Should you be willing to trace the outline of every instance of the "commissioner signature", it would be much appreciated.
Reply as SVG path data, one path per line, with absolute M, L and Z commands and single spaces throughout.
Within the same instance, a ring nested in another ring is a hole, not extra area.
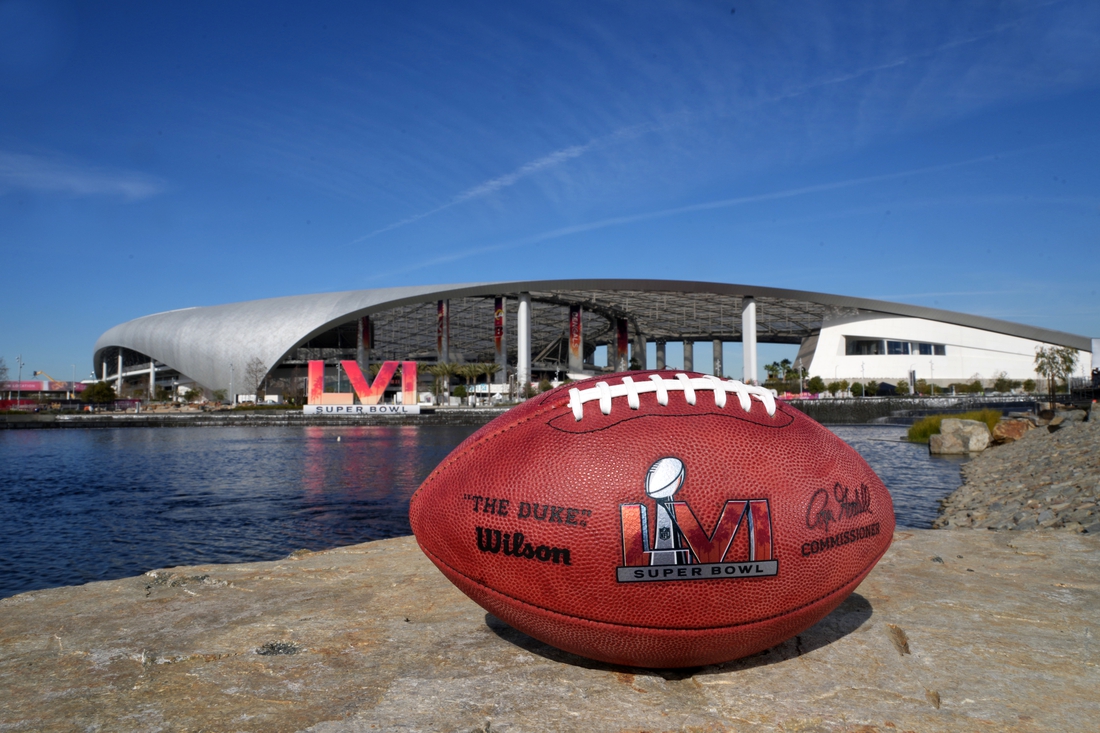
M 812 496 L 807 509 L 806 526 L 810 529 L 820 528 L 828 531 L 830 523 L 867 513 L 871 513 L 869 488 L 862 482 L 858 489 L 852 490 L 838 482 L 833 487 L 831 496 L 828 489 L 819 489 Z

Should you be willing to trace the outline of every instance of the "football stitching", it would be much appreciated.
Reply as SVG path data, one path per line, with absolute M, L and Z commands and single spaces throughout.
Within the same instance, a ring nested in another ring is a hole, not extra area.
M 648 381 L 636 382 L 629 376 L 624 376 L 618 384 L 610 385 L 605 381 L 599 381 L 592 387 L 582 390 L 576 387 L 569 390 L 569 406 L 577 423 L 583 419 L 585 402 L 598 401 L 602 414 L 607 415 L 611 413 L 613 398 L 626 396 L 630 410 L 638 410 L 640 406 L 639 395 L 652 392 L 657 393 L 657 401 L 660 406 L 668 405 L 668 391 L 682 391 L 687 404 L 694 405 L 696 401 L 695 391 L 712 391 L 715 406 L 720 409 L 725 408 L 727 393 L 735 393 L 743 412 L 751 412 L 752 396 L 763 404 L 768 415 L 773 416 L 776 409 L 776 402 L 770 390 L 733 380 L 723 380 L 711 374 L 693 378 L 684 373 L 677 373 L 674 380 L 663 379 L 659 374 L 650 374 Z
M 777 412 L 781 413 L 788 418 L 787 422 L 777 425 L 770 425 L 745 418 L 736 414 L 718 413 L 667 413 L 634 415 L 626 417 L 605 426 L 581 430 L 569 429 L 576 425 L 575 421 L 565 421 L 566 428 L 554 424 L 558 421 L 567 417 L 569 413 L 554 418 L 546 423 L 550 428 L 568 434 L 586 434 L 598 432 L 616 427 L 632 420 L 647 418 L 668 418 L 709 416 L 736 420 L 764 428 L 777 430 L 785 428 L 793 424 L 795 417 L 782 408 L 782 403 L 777 403 Z
M 834 589 L 806 603 L 774 615 L 749 621 L 720 626 L 706 627 L 676 627 L 676 628 L 627 624 L 593 619 L 547 608 L 531 603 L 490 587 L 474 579 L 437 556 L 418 542 L 422 551 L 438 564 L 444 565 L 457 574 L 483 590 L 527 607 L 565 618 L 584 622 L 628 629 L 663 631 L 708 631 L 734 628 L 762 623 L 786 616 L 818 603 L 836 593 L 838 589 Z M 858 578 L 865 577 L 874 567 L 891 546 L 891 541 L 875 558 L 850 580 L 841 585 L 841 588 Z

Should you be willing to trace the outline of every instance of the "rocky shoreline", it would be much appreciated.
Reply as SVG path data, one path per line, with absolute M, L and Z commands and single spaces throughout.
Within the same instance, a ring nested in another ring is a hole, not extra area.
M 971 528 L 1005 530 L 1063 529 L 1081 533 L 1100 534 L 1100 418 L 1095 409 L 1088 422 L 1060 422 L 1053 431 L 1046 426 L 1028 431 L 1016 441 L 987 450 L 962 468 L 964 484 L 941 502 L 940 516 L 932 525 L 938 529 Z

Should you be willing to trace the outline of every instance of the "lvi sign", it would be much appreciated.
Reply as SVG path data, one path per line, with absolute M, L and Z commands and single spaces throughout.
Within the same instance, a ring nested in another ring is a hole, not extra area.
M 354 391 L 346 393 L 324 393 L 324 361 L 308 361 L 308 400 L 303 409 L 303 414 L 346 415 L 414 415 L 420 413 L 417 395 L 417 363 L 413 361 L 384 361 L 372 383 L 368 384 L 357 362 L 352 360 L 345 360 L 340 363 Z M 401 404 L 380 404 L 386 388 L 399 367 L 401 371 L 402 390 Z M 359 398 L 359 404 L 354 403 L 355 396 Z

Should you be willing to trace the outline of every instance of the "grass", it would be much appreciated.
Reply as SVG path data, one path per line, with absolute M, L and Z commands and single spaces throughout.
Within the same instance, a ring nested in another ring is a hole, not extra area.
M 939 414 L 926 417 L 917 422 L 909 428 L 907 437 L 910 442 L 927 443 L 931 435 L 940 433 L 942 420 L 949 418 L 972 420 L 983 422 L 987 424 L 991 432 L 1003 414 L 999 410 L 989 409 L 974 411 L 958 414 Z

